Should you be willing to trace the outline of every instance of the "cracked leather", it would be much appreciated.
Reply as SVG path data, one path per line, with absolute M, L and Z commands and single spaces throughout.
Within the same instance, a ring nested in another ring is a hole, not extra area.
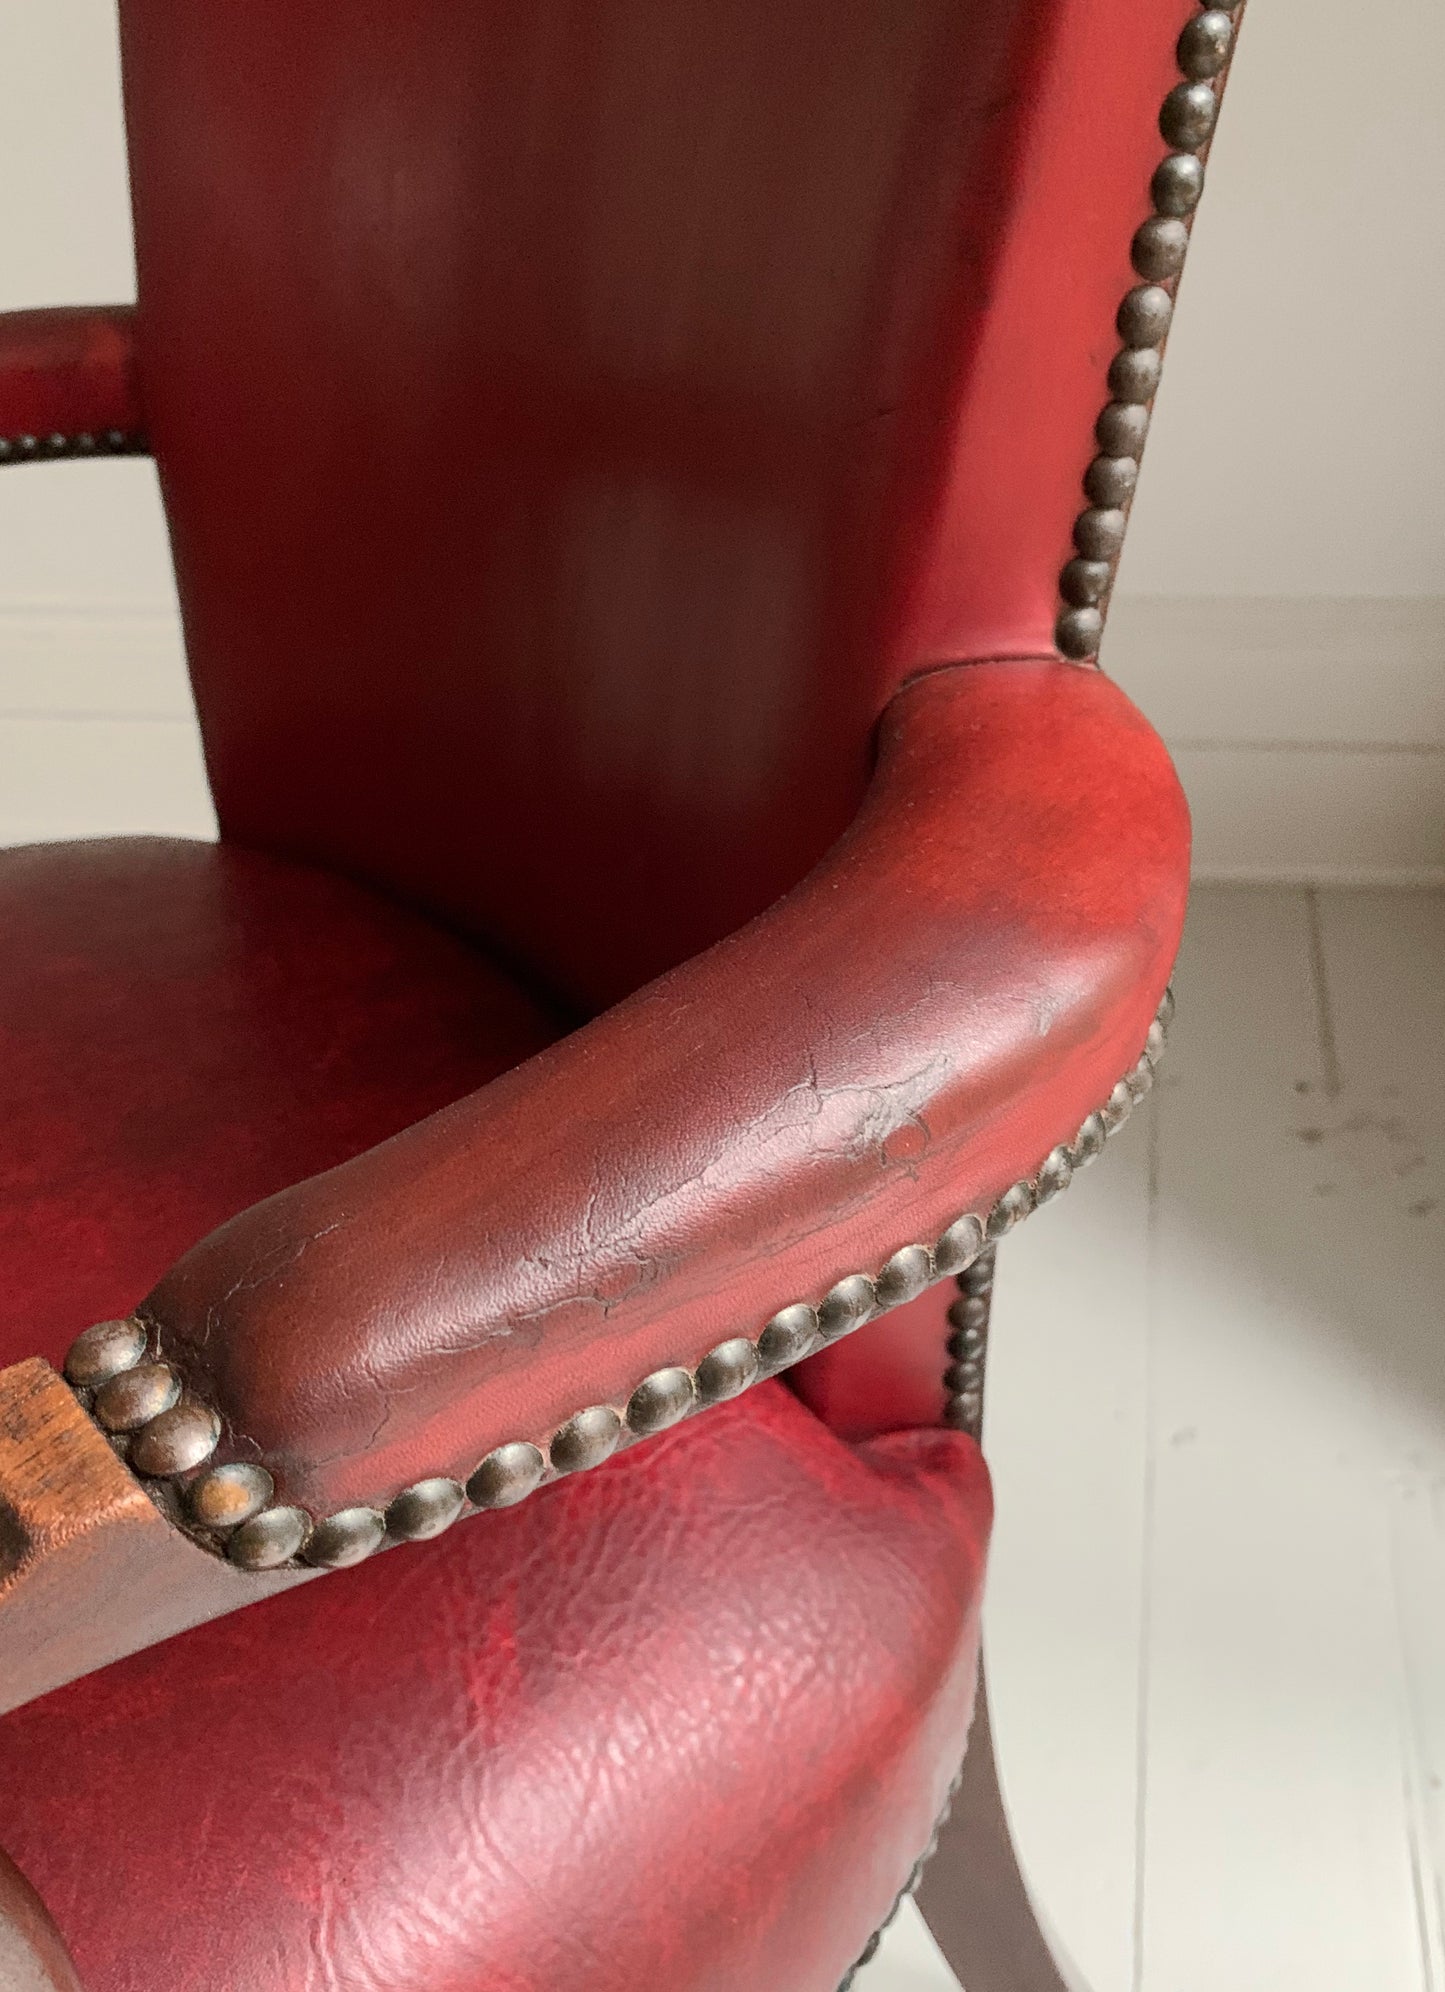
M 1022 663 L 936 672 L 893 701 L 863 815 L 874 728 L 897 687 L 938 665 L 1049 652 L 1072 525 L 1189 0 L 488 0 L 400 5 L 121 0 L 140 305 L 95 366 L 62 360 L 55 320 L 3 413 L 78 428 L 138 386 L 162 482 L 223 853 L 160 856 L 130 895 L 121 854 L 18 855 L 1 972 L 32 983 L 0 1083 L 16 1085 L 0 1325 L 16 1355 L 130 1304 L 176 1251 L 273 1190 L 185 1257 L 152 1298 L 170 1348 L 309 1506 L 377 1499 L 696 1354 L 978 1204 L 1068 1136 L 1136 1056 L 1174 953 L 1188 858 L 1183 806 L 1159 745 L 1121 695 L 1091 673 Z M 775 1384 L 523 1505 L 190 1634 L 0 1723 L 1 1831 L 55 1910 L 94 1992 L 195 1989 L 833 1991 L 925 1844 L 967 1724 L 987 1497 L 979 1455 L 961 1434 L 901 1432 L 854 1452 Z M 345 874 L 468 935 L 595 1022 L 529 1060 L 559 1027 L 445 953 L 446 937 L 234 846 Z M 894 1316 L 845 1347 L 876 1367 L 903 1327 Z
M 607 1467 L 496 1514 L 166 1643 L 0 1718 L 0 1838 L 52 1909 L 90 1992 L 616 1992 L 655 1982 L 673 1992 L 832 1992 L 910 1870 L 964 1744 L 989 1510 L 988 1479 L 973 1443 L 956 1432 L 901 1432 L 862 1449 L 846 1445 L 778 1385 L 767 1385 Z M 252 851 L 139 839 L 0 852 L 0 1264 L 0 1367 L 40 1350 L 58 1362 L 76 1320 L 118 1312 L 190 1236 L 300 1171 L 333 1163 L 525 1057 L 556 1030 L 467 946 L 362 888 Z
M 584 1404 L 622 1402 L 650 1370 L 695 1361 L 724 1337 L 756 1333 L 779 1305 L 820 1296 L 844 1273 L 875 1269 L 901 1243 L 935 1238 L 962 1209 L 979 1209 L 1074 1131 L 1137 1057 L 1175 958 L 1186 896 L 1186 808 L 1164 748 L 1122 693 L 1094 670 L 1017 662 L 941 669 L 903 689 L 884 716 L 876 776 L 854 827 L 799 887 L 750 925 L 469 1097 L 378 1147 L 235 1218 L 184 1256 L 144 1303 L 165 1350 L 277 1473 L 283 1496 L 319 1512 L 384 1500 L 414 1479 L 442 1472 L 465 1477 L 492 1446 L 518 1437 L 542 1440 Z

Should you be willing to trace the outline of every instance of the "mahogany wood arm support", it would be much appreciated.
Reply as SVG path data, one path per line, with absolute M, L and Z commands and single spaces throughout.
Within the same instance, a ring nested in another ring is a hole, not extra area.
M 883 716 L 875 778 L 855 825 L 806 880 L 760 918 L 493 1084 L 375 1149 L 246 1211 L 189 1251 L 142 1306 L 165 1357 L 226 1420 L 219 1459 L 261 1459 L 277 1479 L 277 1499 L 318 1515 L 385 1505 L 404 1487 L 436 1475 L 465 1480 L 492 1449 L 521 1441 L 542 1449 L 585 1407 L 625 1408 L 642 1378 L 698 1362 L 728 1338 L 753 1337 L 787 1304 L 821 1301 L 845 1275 L 875 1272 L 903 1246 L 937 1239 L 960 1213 L 978 1212 L 1069 1140 L 1138 1059 L 1175 958 L 1187 892 L 1188 814 L 1164 747 L 1120 691 L 1093 670 L 1047 661 L 948 666 L 905 686 Z
M 143 451 L 145 423 L 135 363 L 134 306 L 45 308 L 0 314 L 0 449 L 4 460 L 20 461 L 79 455 L 133 453 Z

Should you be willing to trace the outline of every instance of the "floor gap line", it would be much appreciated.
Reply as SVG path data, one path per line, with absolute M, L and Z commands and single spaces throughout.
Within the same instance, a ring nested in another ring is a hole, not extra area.
M 1317 886 L 1308 886 L 1304 891 L 1312 983 L 1316 1007 L 1324 1090 L 1328 1097 L 1337 1098 L 1342 1090 L 1342 1078 L 1335 1024 L 1328 982 Z
M 1155 1527 L 1155 1431 L 1154 1348 L 1157 1331 L 1157 1286 L 1162 1104 L 1157 1090 L 1150 1100 L 1148 1129 L 1147 1222 L 1145 1253 L 1144 1424 L 1143 1499 L 1140 1581 L 1139 1647 L 1136 1678 L 1136 1757 L 1134 1879 L 1131 1992 L 1144 1992 L 1146 1917 L 1148 1774 L 1151 1632 Z

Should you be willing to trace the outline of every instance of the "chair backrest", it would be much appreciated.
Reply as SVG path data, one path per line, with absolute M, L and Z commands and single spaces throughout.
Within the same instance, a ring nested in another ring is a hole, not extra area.
M 1130 256 L 1161 142 L 1154 125 L 1190 0 L 302 0 L 120 0 L 138 258 L 141 379 L 172 532 L 193 677 L 224 834 L 337 865 L 481 935 L 581 1010 L 599 1006 L 734 927 L 801 875 L 854 811 L 880 706 L 903 675 L 946 658 L 1046 653 Z

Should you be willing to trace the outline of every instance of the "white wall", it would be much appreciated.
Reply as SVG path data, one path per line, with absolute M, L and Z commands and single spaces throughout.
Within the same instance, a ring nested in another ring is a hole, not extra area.
M 213 829 L 182 660 L 167 546 L 153 468 L 142 460 L 33 466 L 0 474 L 0 842 L 143 828 L 206 835 Z M 6 112 L 0 127 L 0 310 L 45 303 L 125 300 L 134 290 L 111 0 L 0 0 L 0 73 L 6 77 Z
M 1174 745 L 1195 806 L 1201 870 L 1214 875 L 1445 877 L 1445 173 L 1439 78 L 1445 71 L 1445 5 L 1436 0 L 1253 0 L 1191 256 L 1104 658 Z M 0 839 L 104 827 L 205 828 L 209 821 L 187 710 L 164 533 L 147 464 L 35 467 L 0 477 Z M 8 80 L 0 133 L 0 305 L 120 298 L 133 294 L 110 0 L 0 0 L 0 71 Z
M 1194 806 L 1201 868 L 1215 875 L 1445 877 L 1445 126 L 1438 91 L 1445 64 L 1445 7 L 1440 0 L 1255 0 L 1247 14 L 1194 240 L 1103 658 L 1173 745 Z
M 55 303 L 116 301 L 135 296 L 112 0 L 0 0 L 0 73 L 6 77 L 6 109 L 0 136 L 0 309 Z M 172 598 L 167 555 L 149 466 L 123 462 L 82 470 L 64 465 L 18 471 L 0 482 L 0 605 L 66 602 L 72 606 L 169 609 Z

